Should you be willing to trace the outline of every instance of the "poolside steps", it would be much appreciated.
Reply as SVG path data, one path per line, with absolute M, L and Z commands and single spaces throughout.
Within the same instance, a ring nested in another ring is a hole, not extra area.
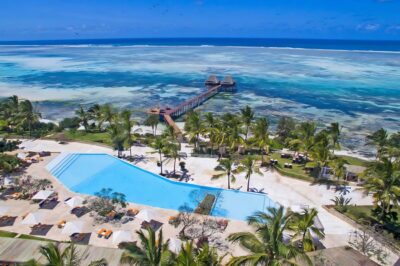
M 52 175 L 57 176 L 61 175 L 74 161 L 78 158 L 79 154 L 69 153 L 68 154 L 64 154 L 58 155 L 61 157 L 59 158 L 57 157 L 52 165 L 49 164 L 46 168 Z

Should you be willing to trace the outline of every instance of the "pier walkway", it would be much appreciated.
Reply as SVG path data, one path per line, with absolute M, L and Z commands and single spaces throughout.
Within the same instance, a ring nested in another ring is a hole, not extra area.
M 217 76 L 211 75 L 205 83 L 208 89 L 202 93 L 185 101 L 177 106 L 172 108 L 171 107 L 159 108 L 153 108 L 147 113 L 152 114 L 159 115 L 161 120 L 165 121 L 169 125 L 173 127 L 175 132 L 178 136 L 182 137 L 182 133 L 181 131 L 174 121 L 174 119 L 179 117 L 199 106 L 203 103 L 217 94 L 223 90 L 227 90 L 235 85 L 235 83 L 231 76 L 225 77 L 221 83 L 216 77 Z

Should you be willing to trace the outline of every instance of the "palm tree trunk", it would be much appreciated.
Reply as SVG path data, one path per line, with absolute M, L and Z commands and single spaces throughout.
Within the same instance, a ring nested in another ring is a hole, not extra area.
M 227 176 L 228 178 L 228 189 L 230 189 L 230 174 L 229 172 Z
M 249 192 L 250 180 L 250 176 L 248 176 L 247 188 L 247 192 Z
M 174 159 L 174 164 L 173 173 L 175 177 L 176 169 L 176 156 Z
M 162 165 L 163 167 L 162 158 L 162 154 L 160 149 L 159 153 L 160 163 L 160 171 L 161 175 L 163 172 Z

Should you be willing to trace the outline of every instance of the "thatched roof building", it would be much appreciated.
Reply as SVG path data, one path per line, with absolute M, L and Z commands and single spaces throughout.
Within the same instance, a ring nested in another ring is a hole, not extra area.
M 220 82 L 216 76 L 214 75 L 210 75 L 208 79 L 206 80 L 205 84 L 208 85 L 219 85 L 220 83 Z

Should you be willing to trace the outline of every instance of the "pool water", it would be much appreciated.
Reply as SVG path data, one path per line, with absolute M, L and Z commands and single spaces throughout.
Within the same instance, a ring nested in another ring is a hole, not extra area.
M 93 195 L 97 192 L 104 188 L 110 188 L 115 192 L 125 193 L 127 201 L 139 204 L 168 209 L 179 210 L 183 208 L 195 209 L 207 193 L 217 196 L 212 210 L 211 215 L 224 217 L 232 219 L 243 220 L 248 216 L 257 211 L 266 211 L 266 208 L 278 206 L 264 194 L 244 192 L 196 185 L 192 184 L 173 181 L 145 170 L 107 154 L 83 154 L 71 153 L 60 155 L 47 165 L 47 169 L 65 185 L 72 191 L 80 193 Z

